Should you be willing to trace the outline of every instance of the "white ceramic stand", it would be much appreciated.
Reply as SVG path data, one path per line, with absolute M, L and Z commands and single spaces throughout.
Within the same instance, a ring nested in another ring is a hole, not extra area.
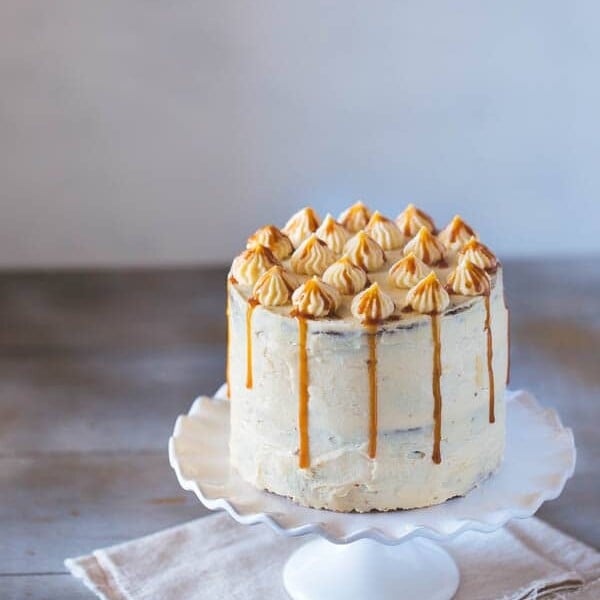
M 379 513 L 339 513 L 302 507 L 285 498 L 259 490 L 243 481 L 229 465 L 229 405 L 221 389 L 214 398 L 202 397 L 195 401 L 188 415 L 179 416 L 169 443 L 170 462 L 183 488 L 194 492 L 202 503 L 210 509 L 224 509 L 237 521 L 244 524 L 265 523 L 284 536 L 316 535 L 321 537 L 304 545 L 291 556 L 284 569 L 284 581 L 287 591 L 294 600 L 386 600 L 391 599 L 450 600 L 458 588 L 459 572 L 450 554 L 430 540 L 446 540 L 468 530 L 492 533 L 514 518 L 525 518 L 533 515 L 544 501 L 557 497 L 574 470 L 575 450 L 572 432 L 564 427 L 554 410 L 542 408 L 532 396 L 525 392 L 507 393 L 507 435 L 505 456 L 501 467 L 494 475 L 466 495 L 429 508 Z
M 418 539 L 394 546 L 385 545 L 369 539 L 363 539 L 347 545 L 336 545 L 322 538 L 318 538 L 298 548 L 286 563 L 283 574 L 285 588 L 293 600 L 361 600 L 370 599 L 385 600 L 412 599 L 449 600 L 454 596 L 459 584 L 459 571 L 454 561 L 447 552 L 438 545 L 426 539 Z

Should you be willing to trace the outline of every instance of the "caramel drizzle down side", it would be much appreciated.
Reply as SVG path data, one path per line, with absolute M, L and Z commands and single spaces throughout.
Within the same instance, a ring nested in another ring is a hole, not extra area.
M 369 441 L 368 452 L 369 458 L 373 459 L 376 457 L 378 428 L 378 400 L 377 377 L 377 345 L 376 326 L 369 326 L 367 335 L 368 339 L 369 352 L 368 365 L 369 393 Z
M 487 363 L 489 386 L 489 423 L 495 423 L 495 394 L 494 383 L 493 360 L 493 343 L 491 326 L 490 301 L 490 295 L 486 295 L 484 298 L 485 306 L 485 321 L 484 328 L 487 338 Z
M 506 300 L 504 297 L 504 304 L 507 311 L 507 363 L 505 383 L 507 387 L 510 382 L 511 358 L 511 346 L 510 323 L 510 312 L 506 304 Z
M 441 347 L 440 324 L 440 317 L 437 313 L 431 315 L 433 345 L 434 343 L 433 358 L 432 389 L 434 398 L 434 408 L 433 412 L 434 426 L 434 439 L 432 457 L 433 463 L 440 464 L 442 460 L 441 455 L 441 430 L 442 408 L 441 381 Z
M 299 400 L 298 417 L 299 439 L 299 467 L 302 469 L 308 468 L 310 464 L 308 422 L 308 404 L 309 400 L 308 387 L 308 372 L 307 349 L 306 345 L 307 339 L 307 324 L 305 318 L 297 314 L 299 341 Z
M 253 389 L 253 367 L 252 344 L 252 316 L 254 309 L 258 303 L 255 298 L 249 298 L 247 303 L 246 320 L 246 389 Z
M 227 399 L 231 399 L 230 371 L 230 357 L 231 335 L 231 304 L 230 297 L 231 291 L 230 286 L 230 282 L 228 279 L 227 286 L 226 316 L 227 324 L 227 335 L 226 358 L 226 393 Z

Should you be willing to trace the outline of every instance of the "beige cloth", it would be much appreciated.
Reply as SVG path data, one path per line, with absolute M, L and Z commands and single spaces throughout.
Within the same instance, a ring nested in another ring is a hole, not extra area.
M 285 538 L 263 525 L 248 527 L 237 524 L 228 515 L 220 513 L 126 543 L 96 551 L 90 555 L 64 561 L 72 574 L 82 579 L 86 586 L 104 600 L 282 600 L 287 598 L 282 582 L 282 570 L 287 557 L 306 540 Z M 570 600 L 600 600 L 600 553 L 534 518 L 513 522 L 494 534 L 466 533 L 443 545 L 452 555 L 460 568 L 461 582 L 455 600 L 515 600 L 541 598 L 564 598 Z

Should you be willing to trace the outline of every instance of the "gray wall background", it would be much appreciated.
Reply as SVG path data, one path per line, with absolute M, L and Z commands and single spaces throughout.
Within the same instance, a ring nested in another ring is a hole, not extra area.
M 239 250 L 246 235 L 265 222 L 283 223 L 292 211 L 306 204 L 336 213 L 358 197 L 394 216 L 411 200 L 431 212 L 441 225 L 457 211 L 476 227 L 484 239 L 503 256 L 600 252 L 600 68 L 599 2 L 452 1 L 288 2 L 280 0 L 229 1 L 4 0 L 0 7 L 0 266 L 125 265 L 223 262 Z

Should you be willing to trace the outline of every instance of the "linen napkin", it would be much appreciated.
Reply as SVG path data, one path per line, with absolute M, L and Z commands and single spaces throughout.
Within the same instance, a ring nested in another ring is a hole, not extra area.
M 65 560 L 66 567 L 102 600 L 284 600 L 288 598 L 282 583 L 283 566 L 290 554 L 306 540 L 299 538 L 284 538 L 265 525 L 250 527 L 239 525 L 226 513 L 206 517 L 129 542 L 95 551 L 91 555 Z M 469 532 L 443 544 L 457 562 L 461 575 L 461 583 L 454 600 L 520 600 L 542 598 L 577 600 L 598 600 L 600 596 L 600 553 L 535 518 L 513 522 L 491 535 Z

